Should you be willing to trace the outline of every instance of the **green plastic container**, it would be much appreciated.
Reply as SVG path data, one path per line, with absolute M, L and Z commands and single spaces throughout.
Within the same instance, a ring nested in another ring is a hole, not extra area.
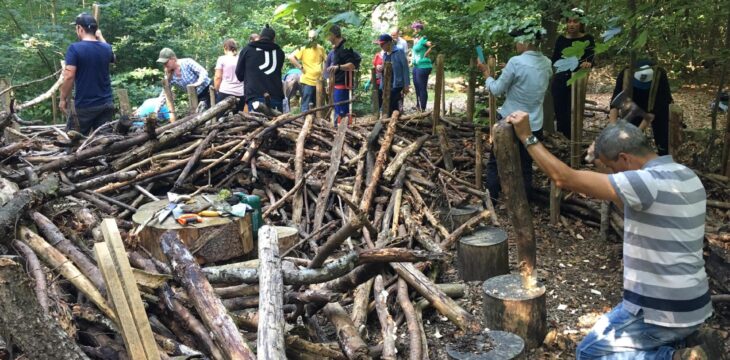
M 257 240 L 257 234 L 260 227 L 264 224 L 262 216 L 262 211 L 261 200 L 259 196 L 255 195 L 241 195 L 242 202 L 250 206 L 254 209 L 252 216 L 252 225 L 253 237 L 256 242 Z

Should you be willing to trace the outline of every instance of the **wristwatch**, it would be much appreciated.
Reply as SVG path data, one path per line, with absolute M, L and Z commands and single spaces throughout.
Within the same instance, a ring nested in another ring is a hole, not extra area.
M 538 138 L 534 135 L 529 135 L 525 140 L 524 145 L 525 143 L 525 148 L 528 148 L 529 146 L 537 144 L 539 142 Z

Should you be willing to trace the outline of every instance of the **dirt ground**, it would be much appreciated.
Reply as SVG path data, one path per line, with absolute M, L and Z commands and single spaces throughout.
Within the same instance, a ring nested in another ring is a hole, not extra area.
M 622 245 L 615 237 L 610 241 L 604 242 L 599 239 L 596 228 L 587 226 L 580 221 L 570 220 L 559 226 L 550 226 L 548 209 L 543 205 L 531 204 L 538 245 L 538 279 L 547 287 L 547 315 L 549 332 L 544 345 L 525 354 L 527 359 L 575 359 L 575 347 L 599 317 L 621 301 L 622 289 Z M 715 91 L 710 85 L 700 86 L 684 86 L 675 91 L 674 99 L 684 110 L 684 122 L 689 131 L 710 128 L 709 105 Z M 431 310 L 423 315 L 432 359 L 449 359 L 444 347 L 464 334 L 443 317 Z M 600 107 L 607 107 L 613 88 L 609 72 L 605 70 L 596 74 L 589 89 L 588 99 L 596 101 Z M 470 282 L 465 298 L 458 300 L 459 304 L 479 318 L 483 318 L 482 297 L 482 282 Z M 719 329 L 725 337 L 725 346 L 730 352 L 730 342 L 728 335 L 730 328 L 730 305 L 726 303 L 715 304 L 715 313 L 706 326 Z M 465 111 L 465 94 L 452 92 L 446 95 L 447 108 L 452 107 L 455 114 Z M 598 132 L 606 122 L 604 115 L 598 114 L 593 118 L 586 119 L 586 133 Z M 439 282 L 458 282 L 455 260 L 442 276 Z M 506 210 L 497 203 L 497 212 L 511 239 L 515 239 L 514 234 L 508 222 Z M 516 249 L 511 242 L 510 247 L 510 269 L 514 274 Z M 547 182 L 543 175 L 538 175 L 536 185 L 545 187 Z M 724 114 L 720 114 L 718 124 L 724 124 Z M 410 99 L 406 98 L 406 107 L 413 106 Z M 403 335 L 406 326 L 401 326 L 398 334 Z M 405 345 L 406 339 L 401 335 L 400 339 Z

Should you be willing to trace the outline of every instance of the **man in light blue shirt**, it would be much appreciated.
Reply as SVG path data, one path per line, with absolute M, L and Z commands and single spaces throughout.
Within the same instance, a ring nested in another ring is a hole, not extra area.
M 534 44 L 540 40 L 542 30 L 536 26 L 526 26 L 513 31 L 509 34 L 515 38 L 515 47 L 519 55 L 510 58 L 500 77 L 495 80 L 485 64 L 478 64 L 486 79 L 486 87 L 490 93 L 497 96 L 506 95 L 506 98 L 501 108 L 497 110 L 499 119 L 516 111 L 523 111 L 529 114 L 531 129 L 538 139 L 542 141 L 543 111 L 543 100 L 548 87 L 552 71 L 551 61 L 538 50 Z M 486 181 L 491 196 L 495 201 L 499 196 L 501 189 L 498 174 L 496 159 L 492 154 L 488 163 Z M 532 160 L 524 147 L 520 145 L 521 166 L 527 193 L 529 198 L 532 188 Z

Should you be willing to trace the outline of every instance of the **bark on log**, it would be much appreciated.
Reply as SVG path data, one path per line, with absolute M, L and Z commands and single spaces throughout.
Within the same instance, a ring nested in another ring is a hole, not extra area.
M 323 311 L 335 328 L 337 333 L 338 341 L 342 350 L 349 360 L 366 360 L 371 359 L 367 345 L 360 336 L 351 320 L 345 311 L 339 303 L 330 303 L 325 306 Z
M 175 182 L 173 187 L 173 191 L 181 189 L 186 182 L 188 175 L 200 158 L 201 155 L 210 142 L 215 138 L 218 133 L 218 129 L 214 129 L 209 133 L 203 141 L 199 144 L 191 158 L 188 161 L 185 167 Z
M 35 211 L 31 213 L 31 217 L 41 233 L 51 245 L 58 249 L 61 253 L 69 258 L 90 281 L 103 293 L 105 293 L 105 287 L 103 278 L 97 266 L 81 251 L 70 241 L 65 237 L 52 221 L 39 212 Z
M 337 135 L 336 133 L 334 145 L 331 152 L 330 162 L 330 166 L 325 178 L 322 189 L 321 189 L 316 203 L 314 220 L 313 221 L 313 231 L 317 230 L 321 227 L 328 202 L 330 193 L 339 169 L 346 132 L 348 125 L 345 123 L 338 126 Z
M 409 342 L 409 360 L 419 360 L 423 359 L 421 340 L 422 336 L 416 312 L 412 302 L 409 297 L 407 283 L 401 278 L 398 279 L 397 296 L 398 302 L 402 310 L 406 320 Z
M 452 152 L 450 145 L 448 141 L 448 136 L 447 136 L 445 127 L 442 125 L 436 126 L 436 132 L 438 136 L 440 148 L 443 159 L 444 166 L 447 171 L 454 171 L 454 163 L 451 152 Z
M 284 314 L 282 309 L 284 288 L 277 232 L 272 226 L 265 226 L 258 230 L 260 270 L 259 317 L 259 323 L 257 343 L 257 359 L 262 360 L 276 360 L 286 358 L 284 342 L 285 328 Z
M 457 265 L 461 279 L 465 281 L 484 281 L 492 277 L 509 273 L 509 264 L 507 234 L 502 229 L 496 228 L 484 227 L 476 229 L 472 235 L 460 239 L 458 249 L 458 258 Z
M 442 242 L 441 247 L 443 251 L 447 251 L 464 235 L 469 233 L 484 220 L 490 217 L 490 210 L 483 210 L 460 226 L 456 229 Z
M 116 315 L 97 288 L 57 249 L 53 247 L 42 238 L 24 226 L 21 226 L 19 232 L 19 238 L 34 250 L 38 256 L 52 268 L 58 272 L 76 287 L 82 293 L 90 300 L 109 318 L 116 323 Z
M 392 181 L 399 171 L 409 156 L 410 156 L 414 153 L 418 152 L 425 142 L 429 137 L 429 135 L 423 135 L 410 145 L 398 153 L 395 157 L 389 164 L 385 171 L 383 173 L 383 177 L 388 181 Z
M 47 316 L 37 301 L 34 293 L 29 284 L 29 280 L 22 267 L 17 263 L 8 258 L 0 258 L 0 329 L 12 330 L 14 343 L 21 349 L 29 359 L 52 360 L 73 360 L 80 359 L 89 360 L 88 356 L 84 353 L 53 318 Z
M 15 240 L 13 242 L 13 246 L 25 259 L 28 272 L 32 277 L 35 283 L 34 286 L 34 290 L 39 304 L 45 315 L 49 315 L 48 308 L 49 310 L 49 303 L 47 283 L 45 273 L 44 273 L 39 260 L 34 251 L 27 245 L 21 241 Z
M 400 113 L 398 111 L 394 111 L 392 117 L 393 121 L 389 123 L 382 141 L 381 147 L 376 158 L 372 174 L 369 180 L 368 185 L 363 194 L 360 204 L 360 208 L 363 213 L 367 214 L 371 206 L 371 203 L 374 196 L 387 159 L 388 153 L 394 137 Z
M 520 157 L 516 138 L 512 125 L 504 121 L 500 121 L 494 128 L 494 149 L 498 164 L 500 181 L 505 195 L 509 215 L 517 236 L 518 260 L 523 282 L 523 286 L 527 289 L 534 287 L 537 281 L 535 269 L 536 261 L 536 244 L 532 218 L 525 190 L 524 179 L 522 175 Z
M 351 317 L 356 329 L 363 335 L 365 333 L 368 315 L 368 306 L 371 292 L 372 292 L 373 281 L 371 278 L 356 288 L 353 295 L 353 300 L 352 313 Z
M 310 115 L 305 117 L 304 123 L 297 139 L 295 151 L 295 159 L 294 164 L 296 181 L 303 180 L 304 172 L 304 153 L 307 136 L 311 130 L 314 116 Z M 300 190 L 294 195 L 292 210 L 292 221 L 298 228 L 302 221 L 302 214 L 305 191 Z M 321 97 L 318 95 L 318 100 Z M 320 105 L 318 101 L 318 106 Z
M 217 343 L 225 358 L 230 360 L 243 359 L 253 360 L 255 356 L 239 332 L 223 305 L 220 299 L 216 296 L 212 287 L 193 258 L 189 251 L 174 232 L 166 232 L 161 239 L 162 250 L 168 258 L 172 267 L 177 281 L 181 283 L 188 293 L 194 306 L 211 333 L 213 340 Z
M 464 331 L 475 333 L 481 331 L 481 326 L 479 321 L 472 315 L 461 307 L 454 301 L 445 294 L 428 279 L 424 274 L 409 263 L 391 263 L 391 265 L 401 278 L 403 279 L 426 299 L 443 315 L 447 317 L 451 322 Z
M 59 184 L 58 176 L 52 175 L 40 181 L 42 183 L 21 190 L 15 193 L 12 199 L 0 208 L 0 234 L 6 234 L 0 241 L 0 245 L 8 246 L 10 242 L 14 237 L 10 234 L 16 234 L 15 225 L 18 218 L 22 216 L 25 211 L 43 203 L 57 192 Z
M 383 352 L 381 358 L 385 360 L 396 360 L 396 355 L 397 351 L 395 347 L 396 333 L 396 326 L 394 321 L 388 311 L 387 299 L 388 295 L 384 287 L 382 275 L 376 275 L 374 282 L 374 293 L 375 305 L 381 327 L 381 331 L 383 339 Z

